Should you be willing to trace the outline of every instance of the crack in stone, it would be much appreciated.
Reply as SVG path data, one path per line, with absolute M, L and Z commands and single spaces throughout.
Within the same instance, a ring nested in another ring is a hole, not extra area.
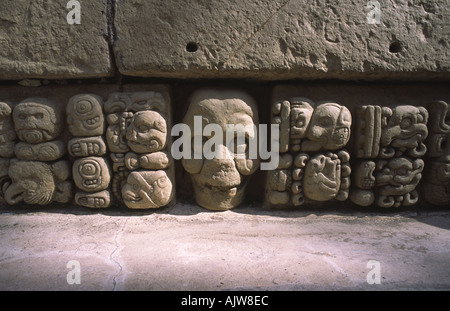
M 117 283 L 117 279 L 122 272 L 123 271 L 123 267 L 118 260 L 114 259 L 114 255 L 118 250 L 120 247 L 120 243 L 118 242 L 118 238 L 119 236 L 124 230 L 129 218 L 126 218 L 123 224 L 120 229 L 121 230 L 118 230 L 114 238 L 114 242 L 115 246 L 114 250 L 110 253 L 109 260 L 113 262 L 118 266 L 119 270 L 117 274 L 113 277 L 112 283 L 113 287 L 112 291 L 116 291 L 115 290 Z
M 222 66 L 223 66 L 229 62 L 240 50 L 242 50 L 245 45 L 258 33 L 263 29 L 265 28 L 266 24 L 267 24 L 285 7 L 292 1 L 288 0 L 278 8 L 274 13 L 269 16 L 267 20 L 265 20 L 262 24 L 257 27 L 256 31 L 251 34 L 241 45 L 230 54 L 224 62 L 221 62 Z

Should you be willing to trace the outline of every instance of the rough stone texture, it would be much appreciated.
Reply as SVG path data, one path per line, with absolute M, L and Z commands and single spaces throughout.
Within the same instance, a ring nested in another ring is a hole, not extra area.
M 232 211 L 212 213 L 196 206 L 178 204 L 174 207 L 154 212 L 105 210 L 101 213 L 86 213 L 79 209 L 55 209 L 39 212 L 23 209 L 0 209 L 0 290 L 250 290 L 450 290 L 449 274 L 450 266 L 448 231 L 450 227 L 450 214 L 433 212 L 417 214 L 414 210 L 399 214 L 353 213 L 340 214 L 333 212 L 322 213 L 273 211 L 264 213 L 256 207 L 243 206 Z M 81 269 L 80 284 L 68 285 L 67 276 L 72 269 L 66 265 L 72 260 L 78 260 Z M 380 262 L 380 284 L 368 285 L 367 276 L 372 269 L 366 265 L 370 259 Z M 181 301 L 165 301 L 177 307 Z
M 55 1 L 45 0 L 34 1 L 24 0 L 2 0 L 0 8 L 0 79 L 7 80 L 30 78 L 41 78 L 45 79 L 60 78 L 79 78 L 112 76 L 114 69 L 111 62 L 108 40 L 107 0 L 81 1 L 81 25 L 68 25 L 66 17 L 70 10 L 66 8 L 68 1 L 64 0 Z
M 298 1 L 254 1 L 198 1 L 136 0 L 117 2 L 115 13 L 116 40 L 114 47 L 117 65 L 122 74 L 134 76 L 192 78 L 212 77 L 229 78 L 249 77 L 258 79 L 323 78 L 354 79 L 372 79 L 383 78 L 398 79 L 449 78 L 450 64 L 449 50 L 450 44 L 450 7 L 447 1 L 380 1 L 381 18 L 379 24 L 368 24 L 366 16 L 372 11 L 366 0 L 358 0 L 351 3 Z

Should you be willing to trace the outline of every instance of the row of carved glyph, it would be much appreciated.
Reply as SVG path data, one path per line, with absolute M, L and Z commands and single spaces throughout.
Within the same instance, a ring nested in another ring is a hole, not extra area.
M 170 100 L 160 92 L 143 92 L 113 93 L 105 100 L 96 94 L 79 94 L 71 97 L 67 104 L 57 105 L 46 98 L 28 98 L 14 105 L 4 102 L 0 102 L 0 199 L 10 205 L 22 203 L 36 205 L 73 202 L 78 205 L 95 208 L 103 208 L 119 202 L 132 209 L 156 208 L 173 204 L 175 200 L 175 167 L 172 152 L 172 118 Z M 369 105 L 355 107 L 352 112 L 344 105 L 332 102 L 316 103 L 300 96 L 273 103 L 271 123 L 279 126 L 279 161 L 275 169 L 266 172 L 264 204 L 271 207 L 286 208 L 330 201 L 346 201 L 361 206 L 395 207 L 412 205 L 418 203 L 420 191 L 429 203 L 447 206 L 450 202 L 450 148 L 447 143 L 450 135 L 450 105 L 440 100 L 421 107 L 409 105 L 385 106 Z M 191 177 L 196 202 L 203 207 L 214 210 L 225 210 L 238 206 L 244 201 L 251 176 L 259 169 L 260 159 L 249 156 L 248 140 L 257 134 L 249 130 L 246 139 L 238 146 L 244 150 L 240 157 L 227 149 L 226 141 L 216 143 L 215 148 L 226 156 L 209 158 L 204 156 L 181 159 L 182 166 Z M 240 125 L 257 131 L 259 123 L 257 104 L 247 93 L 236 90 L 201 89 L 192 95 L 182 123 L 192 129 L 190 138 L 194 139 L 195 120 L 200 116 L 202 134 L 207 125 L 215 124 L 215 131 L 223 131 L 224 137 L 229 125 Z
M 170 139 L 168 135 L 168 121 L 170 110 L 162 94 L 155 92 L 138 92 L 134 93 L 113 93 L 105 103 L 100 96 L 92 94 L 79 94 L 70 99 L 65 110 L 66 116 L 57 109 L 58 107 L 45 98 L 28 98 L 12 108 L 8 103 L 1 103 L 2 115 L 0 126 L 2 139 L 0 143 L 1 169 L 1 197 L 9 204 L 16 204 L 20 203 L 44 205 L 54 202 L 65 203 L 72 201 L 79 205 L 98 208 L 107 207 L 115 200 L 122 202 L 130 208 L 155 208 L 167 205 L 174 199 L 174 172 L 173 161 L 168 150 Z M 70 135 L 67 144 L 57 138 L 63 133 L 64 118 Z

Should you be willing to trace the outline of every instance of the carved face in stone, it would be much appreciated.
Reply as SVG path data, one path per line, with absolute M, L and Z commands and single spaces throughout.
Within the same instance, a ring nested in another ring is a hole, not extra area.
M 305 137 L 307 129 L 308 129 L 310 122 L 314 109 L 310 102 L 300 99 L 293 99 L 289 102 L 291 102 L 291 122 L 290 135 L 292 139 L 300 139 Z
M 71 98 L 67 107 L 66 114 L 67 112 L 67 120 L 69 131 L 75 136 L 99 136 L 103 134 L 104 130 L 104 117 L 102 109 L 102 99 L 95 95 L 84 94 L 80 95 L 77 95 Z
M 104 190 L 108 187 L 110 180 L 110 173 L 109 168 L 104 159 L 100 157 L 86 157 L 84 158 L 77 159 L 74 163 L 72 171 L 74 181 L 77 187 L 82 190 L 89 192 L 95 192 L 99 191 Z
M 61 120 L 54 107 L 47 99 L 39 98 L 31 98 L 22 102 L 15 107 L 13 111 L 13 118 L 16 132 L 20 140 L 31 144 L 35 144 L 53 140 L 60 134 Z
M 393 147 L 398 148 L 411 149 L 410 154 L 415 157 L 423 156 L 427 150 L 423 142 L 429 133 L 426 125 L 428 118 L 428 113 L 425 108 L 421 107 L 407 106 L 399 106 L 392 109 L 392 115 L 389 119 L 387 126 L 382 130 L 381 137 L 381 145 L 386 146 L 390 145 Z
M 135 153 L 149 153 L 161 150 L 165 148 L 167 135 L 167 127 L 165 119 L 158 113 L 153 111 L 141 111 L 136 113 L 135 113 L 131 120 L 131 122 L 126 131 L 126 137 L 128 145 Z
M 247 151 L 239 157 L 227 148 L 226 135 L 227 125 L 241 125 L 247 128 L 245 145 L 241 146 L 241 150 L 248 150 L 248 139 L 255 136 L 253 125 L 258 125 L 257 109 L 253 99 L 243 92 L 230 90 L 199 90 L 191 98 L 190 105 L 183 122 L 190 127 L 192 138 L 194 138 L 194 116 L 201 116 L 202 122 L 201 130 L 208 124 L 217 124 L 220 128 L 223 135 L 223 142 L 216 146 L 216 152 L 223 156 L 210 159 L 204 157 L 200 159 L 183 159 L 182 164 L 186 171 L 191 174 L 196 200 L 200 206 L 213 210 L 226 210 L 237 206 L 244 200 L 246 187 L 250 176 L 255 172 L 259 164 L 259 159 L 250 159 Z
M 375 176 L 373 175 L 375 170 L 376 166 L 375 162 L 371 161 L 364 161 L 360 163 L 359 164 L 355 169 L 354 178 L 355 184 L 358 188 L 367 190 L 369 189 L 373 189 L 375 185 Z
M 395 158 L 388 161 L 380 161 L 379 166 L 379 170 L 376 175 L 376 180 L 377 186 L 383 186 L 380 193 L 384 195 L 400 195 L 408 193 L 415 189 L 421 178 L 424 165 L 424 161 L 420 159 L 411 160 L 407 158 Z
M 316 107 L 312 116 L 310 128 L 306 136 L 312 141 L 319 143 L 321 147 L 330 150 L 336 150 L 345 146 L 349 140 L 350 134 L 350 129 L 352 120 L 350 111 L 344 106 L 339 105 L 335 103 L 324 103 Z
M 126 183 L 122 188 L 122 198 L 127 207 L 135 209 L 139 209 L 156 208 L 161 207 L 169 203 L 173 195 L 171 182 L 165 171 L 161 170 L 155 171 L 132 171 L 128 177 Z
M 327 201 L 334 198 L 338 194 L 341 183 L 341 162 L 338 156 L 332 153 L 325 154 L 327 155 L 320 154 L 310 159 L 306 166 L 304 179 L 305 183 L 303 188 L 305 196 L 310 199 L 318 201 Z

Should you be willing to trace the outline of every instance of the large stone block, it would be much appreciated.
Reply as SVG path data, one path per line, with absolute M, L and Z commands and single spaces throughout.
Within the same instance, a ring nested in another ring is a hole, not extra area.
M 117 2 L 115 13 L 115 53 L 117 65 L 122 74 L 134 76 L 188 78 L 237 78 L 280 79 L 301 78 L 376 79 L 380 78 L 401 79 L 448 78 L 450 74 L 449 40 L 450 28 L 448 2 L 443 0 L 425 1 L 374 1 L 360 0 L 344 3 L 336 1 L 284 1 L 258 0 L 200 1 L 134 0 Z
M 67 7 L 68 0 L 51 1 L 47 0 L 30 1 L 26 0 L 2 0 L 0 7 L 0 79 L 48 78 L 79 78 L 111 76 L 113 72 L 108 41 L 107 0 L 81 1 L 81 17 L 80 24 L 70 25 L 67 21 L 67 16 L 71 9 Z

